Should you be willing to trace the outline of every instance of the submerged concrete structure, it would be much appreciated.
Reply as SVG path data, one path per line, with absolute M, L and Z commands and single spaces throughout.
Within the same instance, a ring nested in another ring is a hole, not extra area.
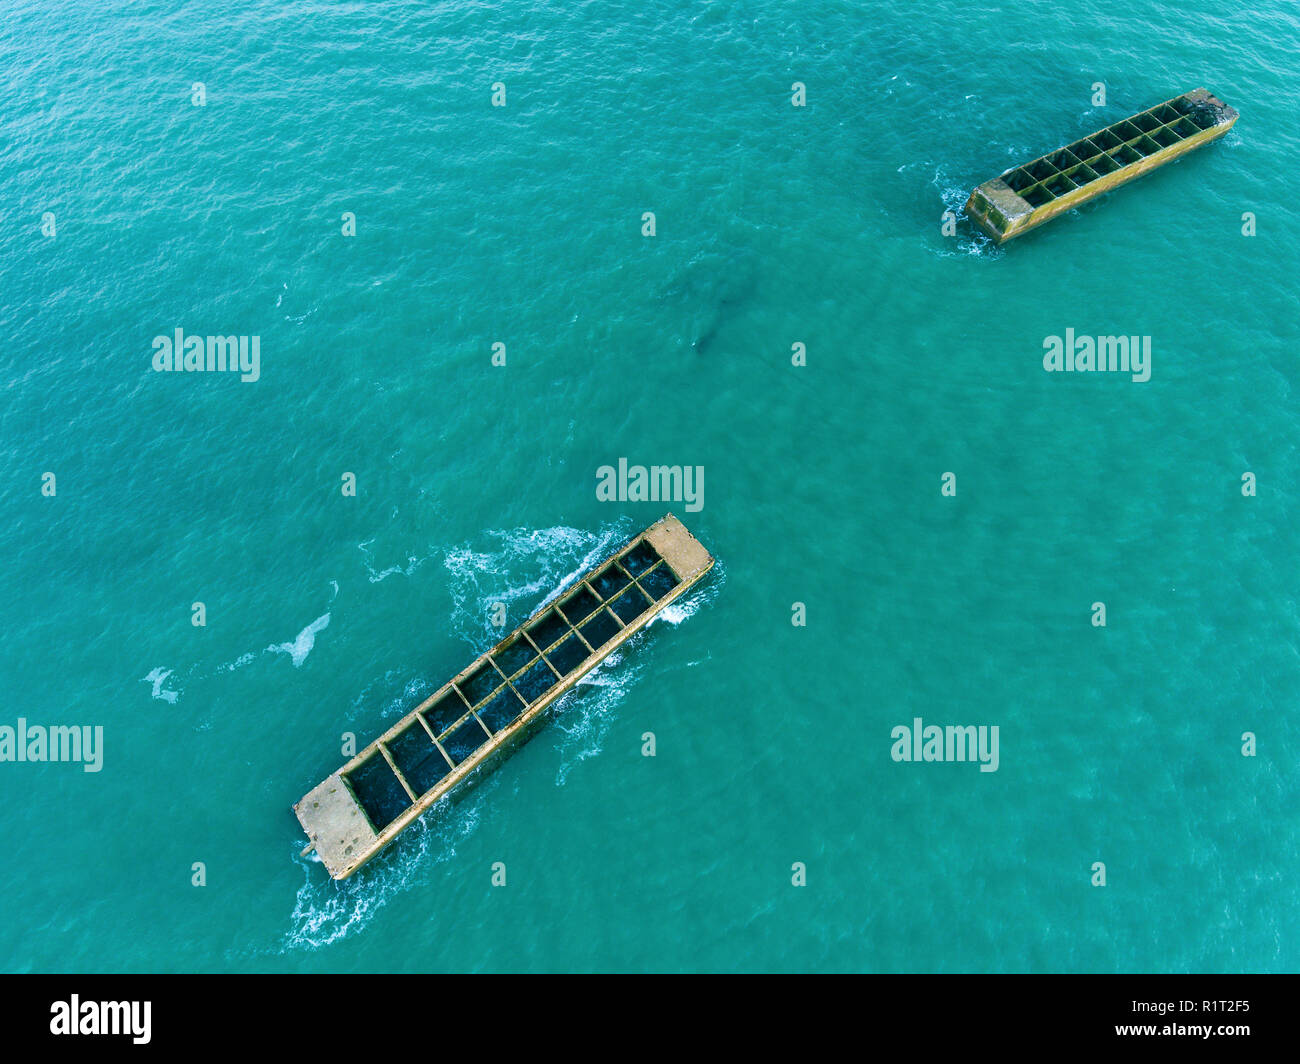
M 965 205 L 966 215 L 999 245 L 1066 211 L 1134 179 L 1228 133 L 1239 113 L 1201 87 L 1116 123 L 1024 165 L 1012 169 L 974 189 Z
M 346 879 L 381 850 L 435 802 L 467 782 L 472 775 L 525 741 L 544 719 L 545 709 L 709 572 L 715 560 L 676 517 L 668 514 L 576 580 L 555 602 L 544 607 L 303 797 L 293 808 L 311 842 L 304 855 L 314 848 L 332 878 Z

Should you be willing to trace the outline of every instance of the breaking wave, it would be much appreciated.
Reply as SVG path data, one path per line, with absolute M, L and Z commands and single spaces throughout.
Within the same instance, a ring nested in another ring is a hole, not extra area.
M 304 881 L 298 890 L 283 945 L 285 950 L 314 950 L 330 945 L 365 927 L 393 899 L 414 887 L 430 883 L 439 867 L 455 857 L 458 845 L 473 835 L 478 826 L 482 804 L 492 788 L 480 783 L 476 793 L 459 801 L 453 814 L 440 816 L 441 802 L 402 833 L 401 840 L 349 879 L 339 882 L 329 879 L 315 853 L 303 858 L 295 846 L 294 860 L 302 866 Z
M 653 667 L 650 661 L 635 652 L 660 623 L 676 627 L 696 614 L 701 608 L 714 601 L 725 583 L 725 571 L 720 563 L 715 563 L 713 570 L 702 586 L 698 586 L 668 606 L 643 629 L 580 681 L 569 695 L 559 701 L 554 710 L 554 724 L 564 737 L 560 744 L 561 761 L 556 776 L 556 786 L 563 786 L 574 768 L 602 751 L 604 740 L 616 717 L 615 711 L 637 685 L 647 670 Z M 699 662 L 691 662 L 683 667 L 692 667 Z
M 580 575 L 632 536 L 631 520 L 624 519 L 595 532 L 559 526 L 538 530 L 492 530 L 483 534 L 489 542 L 481 546 L 465 544 L 446 550 L 443 561 L 450 577 L 453 602 L 452 629 L 478 653 L 487 649 L 534 612 L 558 598 Z M 490 608 L 496 603 L 506 604 L 506 622 L 500 628 L 491 624 Z M 533 605 L 537 595 L 549 590 L 545 598 Z

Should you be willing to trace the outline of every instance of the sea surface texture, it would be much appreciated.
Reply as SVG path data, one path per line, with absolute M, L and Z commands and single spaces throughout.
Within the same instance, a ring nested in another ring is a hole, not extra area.
M 1297 9 L 1291 1 L 978 2 L 332 2 L 16 0 L 0 16 L 0 684 L 0 727 L 102 726 L 101 765 L 0 760 L 0 968 L 21 971 L 1275 971 L 1299 965 L 1300 491 L 1297 487 Z M 497 640 L 489 609 L 504 602 L 513 628 L 564 581 L 670 510 L 719 558 L 710 578 L 582 683 L 532 741 L 459 801 L 437 807 L 383 856 L 340 885 L 310 856 L 291 804 L 342 763 L 348 733 L 362 747 Z M 1006 169 L 1199 85 L 1242 113 L 1226 138 L 999 249 L 960 217 L 968 190 Z M 1045 372 L 1044 342 L 1067 333 L 1150 337 L 1150 380 L 1116 372 Z M 969 763 L 895 761 L 893 729 L 927 724 L 998 727 L 998 771 Z M 617 462 L 704 467 L 702 503 L 598 500 L 597 469 Z M 184 334 L 258 337 L 257 375 L 154 371 L 155 338 Z

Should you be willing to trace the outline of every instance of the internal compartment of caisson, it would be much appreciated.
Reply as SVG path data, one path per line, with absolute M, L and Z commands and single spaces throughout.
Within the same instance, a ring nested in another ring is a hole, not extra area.
M 381 830 L 413 803 L 382 753 L 376 751 L 346 774 L 345 778 L 376 830 Z

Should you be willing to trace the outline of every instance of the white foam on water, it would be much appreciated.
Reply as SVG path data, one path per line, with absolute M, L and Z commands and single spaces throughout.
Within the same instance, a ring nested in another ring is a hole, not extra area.
M 661 621 L 676 626 L 693 616 L 702 608 L 712 603 L 717 598 L 725 584 L 727 577 L 727 570 L 722 562 L 716 561 L 703 585 L 696 587 L 663 609 L 651 622 L 647 627 L 651 627 Z
M 615 718 L 615 711 L 638 681 L 645 668 L 643 661 L 625 666 L 621 647 L 579 681 L 574 690 L 557 704 L 553 724 L 563 736 L 559 745 L 560 761 L 555 780 L 556 786 L 564 786 L 573 768 L 602 752 L 604 740 Z M 645 636 L 643 632 L 632 638 L 624 647 L 634 646 Z
M 167 678 L 172 675 L 174 670 L 165 668 L 160 666 L 153 669 L 141 682 L 152 683 L 151 697 L 168 702 L 175 705 L 181 692 L 172 690 L 164 689 L 163 685 Z
M 716 563 L 704 586 L 695 588 L 663 609 L 643 630 L 607 658 L 595 669 L 580 680 L 571 694 L 556 705 L 554 724 L 564 736 L 560 746 L 561 762 L 556 777 L 556 786 L 563 786 L 574 768 L 602 751 L 604 740 L 616 717 L 615 712 L 652 664 L 638 653 L 638 645 L 646 639 L 646 633 L 662 621 L 676 628 L 716 598 L 725 583 L 726 573 L 721 563 Z
M 487 649 L 537 610 L 551 603 L 569 588 L 576 578 L 631 537 L 630 522 L 625 518 L 594 533 L 561 525 L 545 529 L 490 530 L 482 535 L 489 540 L 489 545 L 465 544 L 447 549 L 443 562 L 450 575 L 453 600 L 452 627 L 477 653 Z M 506 605 L 507 621 L 501 629 L 491 625 L 490 610 L 498 602 Z M 541 592 L 547 592 L 545 598 L 533 604 Z
M 970 256 L 999 257 L 1003 252 L 984 232 L 970 222 L 965 213 L 965 205 L 971 190 L 954 184 L 944 173 L 943 167 L 936 167 L 931 183 L 938 191 L 945 211 L 952 211 L 957 219 L 957 237 L 942 237 L 943 245 L 938 252 L 941 257 Z
M 255 652 L 247 652 L 232 662 L 225 663 L 218 666 L 216 671 L 221 672 L 232 672 L 249 664 L 256 659 L 257 655 Z
M 313 647 L 317 633 L 327 627 L 331 619 L 328 611 L 301 631 L 293 642 L 274 644 L 261 651 L 247 651 L 232 661 L 221 663 L 213 667 L 210 672 L 202 671 L 197 663 L 186 668 L 180 678 L 184 680 L 178 691 L 163 686 L 168 677 L 177 677 L 176 671 L 161 666 L 152 670 L 142 681 L 152 684 L 151 697 L 175 704 L 188 684 L 219 674 L 229 674 L 254 662 L 262 653 L 289 654 L 295 667 L 300 667 Z M 330 580 L 332 590 L 329 600 L 331 605 L 339 592 L 338 581 Z
M 436 689 L 434 683 L 423 674 L 409 675 L 409 669 L 388 669 L 380 679 L 369 682 L 353 699 L 350 705 L 351 713 L 350 718 L 358 721 L 363 731 L 374 718 L 376 701 L 384 699 L 378 715 L 381 720 L 403 716 Z M 400 692 L 392 693 L 400 687 Z
M 449 816 L 444 802 L 440 801 L 400 834 L 400 840 L 352 877 L 339 883 L 327 877 L 315 852 L 304 859 L 295 845 L 294 858 L 304 869 L 304 881 L 297 893 L 281 951 L 321 949 L 363 929 L 389 902 L 414 887 L 426 886 L 434 880 L 438 867 L 455 857 L 458 845 L 470 837 L 478 826 L 488 784 L 481 782 L 479 794 L 461 799 Z
M 894 86 L 892 83 L 898 80 L 901 75 L 895 74 L 885 83 L 884 96 L 888 97 L 894 95 Z M 913 83 L 904 78 L 903 85 L 909 88 L 913 86 Z
M 408 555 L 405 565 L 392 565 L 380 570 L 375 569 L 369 547 L 374 542 L 373 538 L 358 544 L 358 548 L 365 556 L 365 565 L 370 583 L 378 583 L 393 575 L 411 576 L 423 565 L 436 556 L 436 552 L 425 555 Z
M 707 600 L 704 595 L 692 595 L 688 594 L 668 605 L 655 617 L 647 627 L 651 626 L 662 621 L 671 625 L 676 626 L 693 616 Z
M 316 634 L 326 628 L 330 622 L 330 615 L 328 612 L 315 620 L 300 632 L 292 643 L 273 644 L 266 649 L 270 652 L 283 653 L 289 654 L 295 668 L 300 667 L 306 659 L 314 646 Z
M 404 688 L 402 697 L 404 702 L 422 699 L 432 692 L 434 688 L 430 682 L 422 677 L 417 677 L 408 681 Z

